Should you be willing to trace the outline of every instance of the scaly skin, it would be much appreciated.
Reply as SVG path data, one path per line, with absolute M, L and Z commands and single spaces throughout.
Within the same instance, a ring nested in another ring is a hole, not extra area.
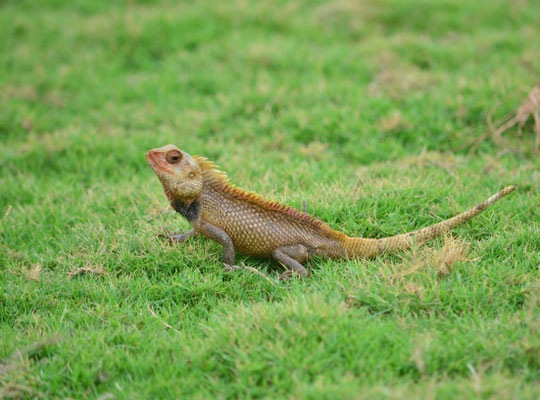
M 182 235 L 171 235 L 171 239 L 181 243 L 190 237 L 202 234 L 220 243 L 224 249 L 224 265 L 233 270 L 235 262 L 235 251 L 248 255 L 263 257 L 272 257 L 300 275 L 307 275 L 307 270 L 301 265 L 312 255 L 334 258 L 353 258 L 370 257 L 409 248 L 415 243 L 419 244 L 443 234 L 474 217 L 491 205 L 514 190 L 516 186 L 508 186 L 494 196 L 463 213 L 437 224 L 413 232 L 380 239 L 350 237 L 331 228 L 315 217 L 278 202 L 270 200 L 252 192 L 248 192 L 229 183 L 227 176 L 207 159 L 187 154 L 172 144 L 148 151 L 146 158 L 157 175 L 173 208 L 190 222 L 193 228 Z

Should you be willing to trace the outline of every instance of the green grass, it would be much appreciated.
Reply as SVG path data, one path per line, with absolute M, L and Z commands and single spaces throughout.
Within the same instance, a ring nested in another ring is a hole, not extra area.
M 538 398 L 540 394 L 540 172 L 538 156 L 505 152 L 488 139 L 471 155 L 461 146 L 487 130 L 486 116 L 499 101 L 498 115 L 515 109 L 540 77 L 540 2 L 427 0 L 226 2 L 3 0 L 0 7 L 0 398 L 260 398 Z M 239 256 L 239 261 L 264 272 L 275 284 L 250 271 L 223 272 L 219 245 L 200 237 L 180 246 L 169 246 L 154 237 L 163 227 L 184 231 L 189 225 L 170 210 L 160 185 L 144 158 L 146 150 L 169 143 L 216 161 L 237 184 L 300 208 L 305 198 L 310 212 L 349 234 L 377 237 L 418 229 L 456 214 L 512 183 L 520 189 L 448 237 L 399 255 L 359 261 L 311 260 L 312 277 L 277 283 L 282 268 L 274 262 Z M 519 143 L 532 146 L 533 134 L 529 123 Z M 104 272 L 69 275 L 80 267 Z

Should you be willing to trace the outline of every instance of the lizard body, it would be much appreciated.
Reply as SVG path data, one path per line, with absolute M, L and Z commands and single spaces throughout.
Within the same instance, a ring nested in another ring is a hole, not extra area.
M 350 237 L 333 229 L 317 218 L 281 203 L 237 187 L 230 183 L 226 174 L 218 170 L 214 164 L 203 157 L 191 156 L 171 144 L 148 151 L 146 158 L 162 184 L 172 207 L 189 221 L 193 228 L 182 235 L 172 235 L 172 239 L 180 243 L 192 236 L 202 234 L 220 243 L 224 249 L 224 265 L 233 269 L 235 262 L 235 250 L 243 254 L 262 257 L 272 257 L 297 274 L 306 275 L 307 271 L 302 264 L 312 255 L 334 258 L 351 258 L 372 257 L 382 253 L 407 249 L 415 243 L 421 243 L 438 236 L 469 220 L 514 190 L 516 186 L 509 186 L 480 204 L 452 218 L 416 231 L 380 239 Z

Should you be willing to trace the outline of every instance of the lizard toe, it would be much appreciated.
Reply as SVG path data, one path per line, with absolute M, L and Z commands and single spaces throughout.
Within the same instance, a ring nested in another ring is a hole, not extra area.
M 279 281 L 285 281 L 291 279 L 293 276 L 294 275 L 292 270 L 287 270 L 281 274 L 279 278 Z M 298 275 L 297 273 L 296 275 Z
M 235 271 L 241 269 L 243 268 L 235 265 L 231 265 L 224 263 L 223 266 L 225 271 Z

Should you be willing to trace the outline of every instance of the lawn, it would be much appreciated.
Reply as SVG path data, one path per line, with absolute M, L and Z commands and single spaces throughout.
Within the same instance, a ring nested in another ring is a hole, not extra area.
M 540 397 L 540 157 L 535 153 L 532 118 L 518 137 L 514 128 L 504 133 L 512 148 L 487 138 L 472 149 L 468 145 L 489 130 L 489 120 L 515 110 L 540 78 L 540 1 L 387 0 L 179 2 L 169 1 L 1 0 L 0 11 L 0 398 L 92 398 L 96 399 L 173 398 L 427 398 L 536 399 Z M 418 229 L 448 218 L 489 197 L 504 186 L 517 184 L 518 190 L 451 234 L 409 251 L 368 260 L 310 260 L 311 277 L 279 282 L 283 267 L 272 261 L 238 256 L 238 262 L 264 273 L 264 277 L 248 269 L 227 273 L 221 266 L 222 247 L 204 238 L 194 238 L 182 245 L 169 245 L 155 236 L 166 228 L 185 232 L 189 224 L 172 210 L 144 156 L 147 150 L 170 143 L 216 162 L 239 185 L 301 209 L 305 199 L 309 212 L 349 235 L 381 237 Z

